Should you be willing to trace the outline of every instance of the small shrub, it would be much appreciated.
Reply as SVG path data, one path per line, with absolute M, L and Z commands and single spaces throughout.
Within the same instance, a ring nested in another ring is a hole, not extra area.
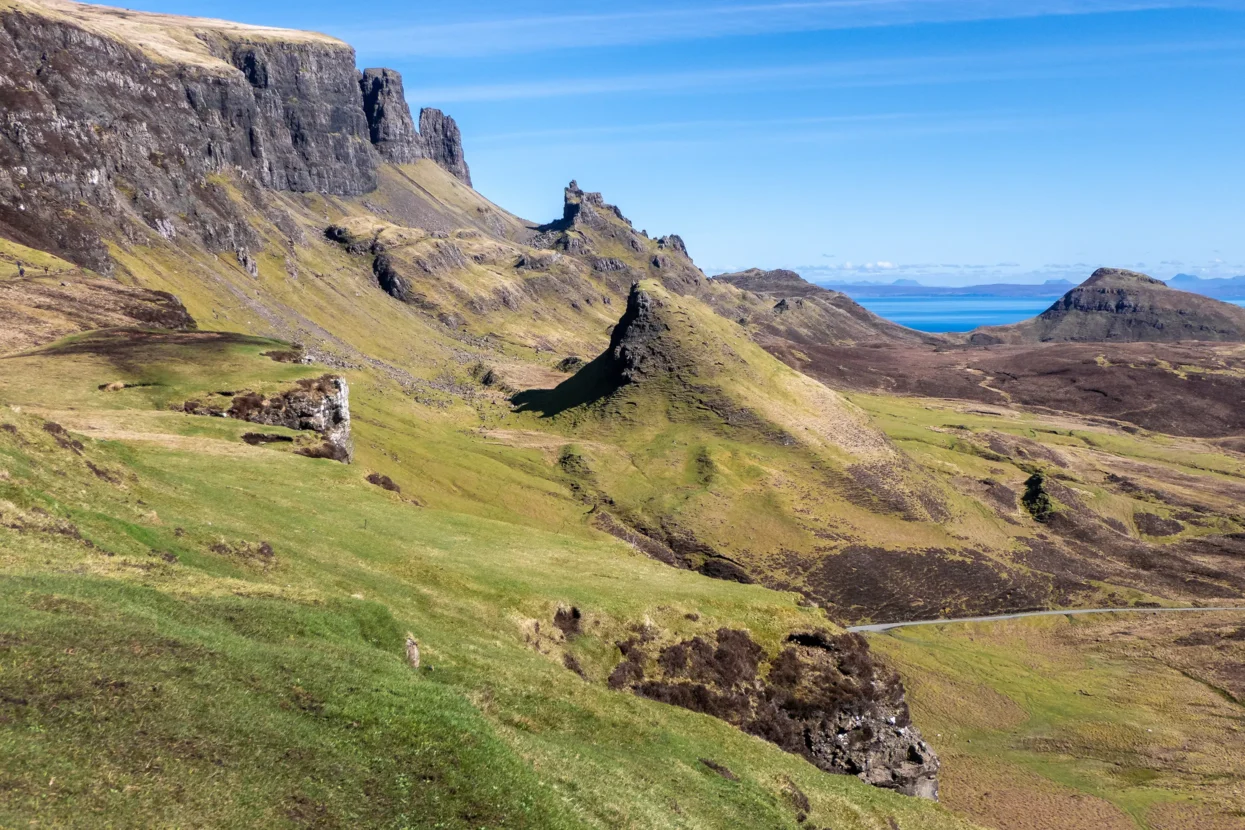
M 557 363 L 555 368 L 559 371 L 568 374 L 577 372 L 586 365 L 584 359 L 578 356 L 572 355 L 562 359 Z
M 1045 475 L 1039 471 L 1032 474 L 1025 482 L 1025 490 L 1022 501 L 1028 511 L 1036 521 L 1046 523 L 1054 513 L 1054 503 L 1045 489 Z

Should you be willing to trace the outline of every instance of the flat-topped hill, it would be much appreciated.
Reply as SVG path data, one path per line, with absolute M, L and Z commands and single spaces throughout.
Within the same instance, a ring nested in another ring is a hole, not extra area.
M 1191 340 L 1236 342 L 1245 340 L 1245 309 L 1200 295 L 1174 289 L 1148 275 L 1123 269 L 1100 268 L 1086 281 L 1070 291 L 1036 318 L 1009 326 L 983 327 L 970 334 L 970 341 L 976 343 L 1024 343 L 1057 341 L 1080 342 L 1168 342 Z

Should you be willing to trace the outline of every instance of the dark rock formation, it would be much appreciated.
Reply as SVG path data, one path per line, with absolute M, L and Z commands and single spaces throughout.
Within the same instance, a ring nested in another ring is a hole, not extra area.
M 662 300 L 645 291 L 638 284 L 633 286 L 628 298 L 626 310 L 613 330 L 607 354 L 611 360 L 613 371 L 623 383 L 637 382 L 648 377 L 662 377 L 676 372 L 682 364 L 664 337 L 669 328 L 660 318 L 658 311 L 662 305 Z
M 409 107 L 405 98 L 400 74 L 392 70 L 383 68 L 364 69 L 360 82 L 363 98 L 363 107 L 369 128 L 371 142 L 386 161 L 398 164 L 407 164 L 426 157 L 420 135 L 415 128 Z
M 562 218 L 536 228 L 530 243 L 533 247 L 556 250 L 580 259 L 596 272 L 607 275 L 620 275 L 621 279 L 606 277 L 620 294 L 637 278 L 653 275 L 668 288 L 680 294 L 696 293 L 705 286 L 704 275 L 691 259 L 681 239 L 672 235 L 653 241 L 637 230 L 618 207 L 606 202 L 600 192 L 583 191 L 573 179 L 565 189 Z
M 470 186 L 471 182 L 469 169 L 464 157 L 460 131 L 455 121 L 438 109 L 425 108 L 420 111 L 419 132 L 425 157 L 432 160 Z
M 711 635 L 663 645 L 641 635 L 617 644 L 623 658 L 609 677 L 611 688 L 631 690 L 638 695 L 716 717 L 803 757 L 826 772 L 854 775 L 870 784 L 913 796 L 937 799 L 939 759 L 912 723 L 899 676 L 876 661 L 861 635 L 816 631 L 790 635 L 781 651 L 771 660 L 745 631 L 721 629 Z
M 149 232 L 169 240 L 187 235 L 214 252 L 256 250 L 260 245 L 253 229 L 211 174 L 235 170 L 245 181 L 270 189 L 352 196 L 375 190 L 381 161 L 429 157 L 469 182 L 456 126 L 438 111 L 425 112 L 426 138 L 417 134 L 401 95 L 400 77 L 390 70 L 374 70 L 361 81 L 350 46 L 323 36 L 292 32 L 286 38 L 252 35 L 246 28 L 187 18 L 175 25 L 199 38 L 180 52 L 160 52 L 169 47 L 120 32 L 117 21 L 155 27 L 172 25 L 159 18 L 86 5 L 55 14 L 21 0 L 0 10 L 0 101 L 5 117 L 0 133 L 0 234 L 107 274 L 112 266 L 100 235 L 135 239 Z
M 1144 274 L 1123 269 L 1100 268 L 1083 284 L 1071 290 L 1038 317 L 1013 325 L 978 329 L 970 335 L 970 342 L 979 345 L 1062 341 L 1081 342 L 1171 342 L 1187 340 L 1245 342 L 1245 309 L 1200 295 L 1176 290 Z
M 301 379 L 295 387 L 280 394 L 266 397 L 258 393 L 244 392 L 234 397 L 231 406 L 224 414 L 229 417 L 254 423 L 316 432 L 324 438 L 325 448 L 307 453 L 317 457 L 327 457 L 349 463 L 353 455 L 349 406 L 349 390 L 346 381 L 339 376 L 325 375 L 317 379 Z
M 374 68 L 364 70 L 360 79 L 364 110 L 369 128 L 371 142 L 386 161 L 398 164 L 411 163 L 419 159 L 430 159 L 465 183 L 471 185 L 470 172 L 464 156 L 460 131 L 455 121 L 438 109 L 429 108 L 421 109 L 418 132 L 415 127 L 405 98 L 400 74 L 391 69 Z

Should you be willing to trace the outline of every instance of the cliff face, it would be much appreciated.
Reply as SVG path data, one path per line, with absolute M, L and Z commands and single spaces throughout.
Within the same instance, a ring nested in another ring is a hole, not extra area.
M 189 233 L 214 251 L 250 248 L 253 233 L 208 177 L 229 167 L 269 189 L 350 196 L 372 192 L 377 186 L 379 164 L 431 158 L 467 180 L 456 125 L 438 112 L 427 118 L 436 152 L 427 151 L 401 96 L 401 78 L 389 69 L 358 73 L 351 47 L 327 37 L 182 19 L 166 24 L 165 18 L 52 2 L 41 4 L 20 0 L 0 13 L 0 233 L 25 244 L 59 253 L 80 265 L 107 272 L 110 266 L 99 228 L 116 228 L 130 218 L 167 238 Z
M 371 141 L 384 160 L 398 164 L 410 163 L 420 159 L 431 159 L 464 183 L 471 185 L 470 173 L 463 152 L 460 131 L 455 121 L 438 109 L 426 108 L 420 111 L 419 127 L 416 131 L 404 93 L 400 74 L 390 69 L 364 69 L 360 82 Z
M 460 131 L 455 121 L 438 109 L 425 108 L 420 111 L 420 128 L 421 143 L 426 157 L 434 161 L 466 184 L 471 185 L 470 173 L 463 152 Z

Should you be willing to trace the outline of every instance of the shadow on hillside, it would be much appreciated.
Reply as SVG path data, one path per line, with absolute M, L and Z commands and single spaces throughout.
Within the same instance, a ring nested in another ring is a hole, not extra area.
M 615 393 L 624 384 L 614 370 L 610 353 L 606 352 L 597 357 L 572 376 L 553 389 L 530 389 L 517 393 L 510 399 L 517 412 L 536 412 L 542 417 L 552 417 L 570 409 L 592 404 Z
M 267 355 L 282 353 L 280 349 L 289 349 L 289 344 L 272 339 L 236 333 L 190 330 L 145 329 L 118 327 L 68 336 L 59 341 L 27 351 L 3 356 L 0 360 L 18 359 L 39 356 L 65 356 L 88 355 L 105 359 L 119 371 L 138 374 L 151 365 L 170 359 L 203 361 L 222 354 L 234 346 L 248 345 L 277 347 Z

